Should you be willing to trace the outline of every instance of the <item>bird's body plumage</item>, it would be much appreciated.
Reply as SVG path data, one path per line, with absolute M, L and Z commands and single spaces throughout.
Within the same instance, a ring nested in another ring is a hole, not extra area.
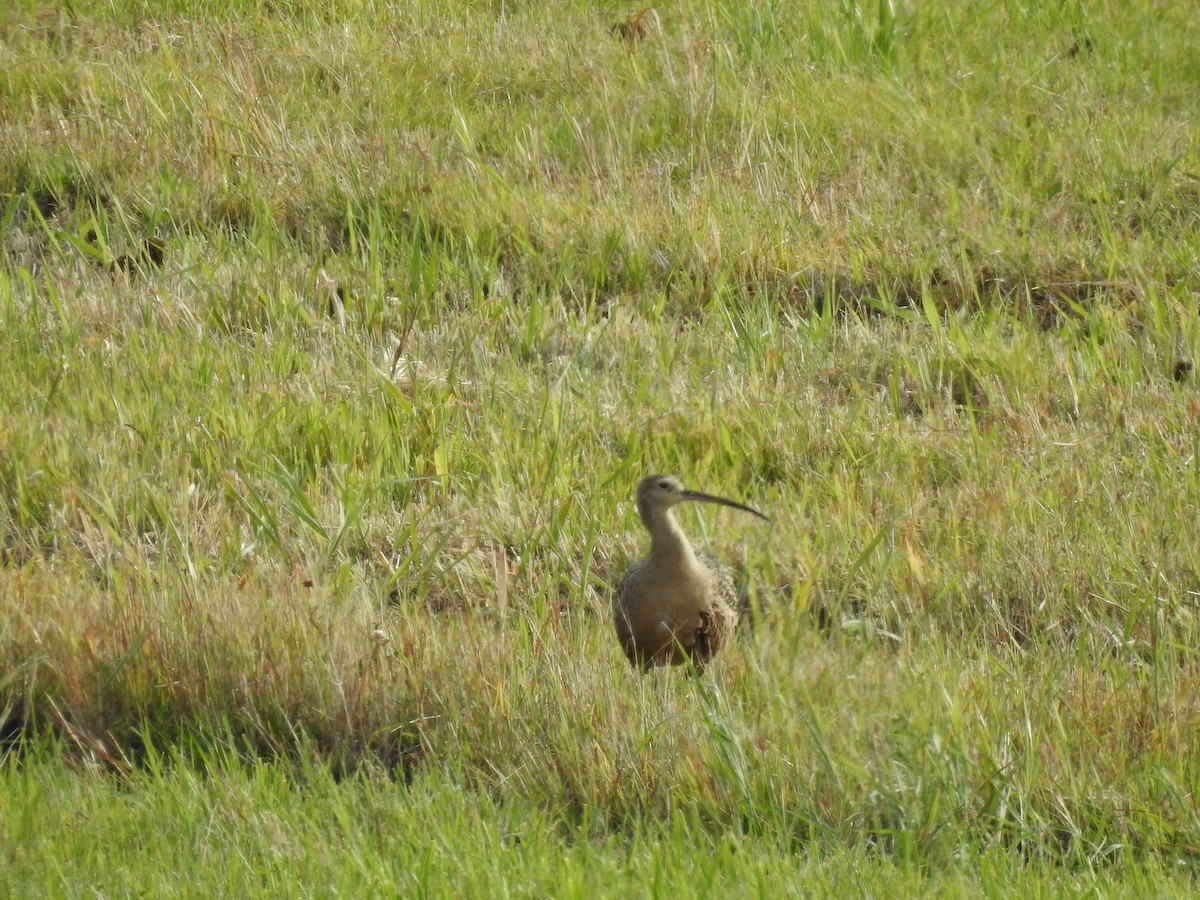
M 727 500 L 687 490 L 670 476 L 650 476 L 639 485 L 638 511 L 652 539 L 649 555 L 632 564 L 617 588 L 613 606 L 614 624 L 620 644 L 630 662 L 645 671 L 660 665 L 679 665 L 690 662 L 700 673 L 735 632 L 738 620 L 738 600 L 731 572 L 716 559 L 694 551 L 671 512 L 672 505 L 683 500 L 714 502 L 739 508 L 764 518 L 761 513 Z
M 659 665 L 680 665 L 690 660 L 700 672 L 735 631 L 738 622 L 737 597 L 732 577 L 727 569 L 710 556 L 695 556 L 696 564 L 685 569 L 659 566 L 650 557 L 634 562 L 619 585 L 614 610 L 614 622 L 622 648 L 632 664 L 647 670 Z

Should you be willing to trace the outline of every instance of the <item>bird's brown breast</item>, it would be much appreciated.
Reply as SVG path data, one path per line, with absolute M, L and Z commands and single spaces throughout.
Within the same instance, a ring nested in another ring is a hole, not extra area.
M 708 662 L 735 630 L 737 619 L 736 606 L 724 596 L 724 586 L 708 566 L 698 565 L 682 570 L 667 570 L 643 559 L 632 567 L 619 587 L 614 605 L 614 622 L 621 645 L 631 662 L 645 668 L 666 664 L 678 665 L 690 660 L 700 669 Z

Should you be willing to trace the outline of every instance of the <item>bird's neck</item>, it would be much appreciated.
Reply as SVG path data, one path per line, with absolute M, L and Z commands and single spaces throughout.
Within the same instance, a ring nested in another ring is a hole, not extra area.
M 639 513 L 651 537 L 651 546 L 650 555 L 658 565 L 690 569 L 698 566 L 699 562 L 690 543 L 675 519 L 671 509 L 658 508 L 639 508 Z

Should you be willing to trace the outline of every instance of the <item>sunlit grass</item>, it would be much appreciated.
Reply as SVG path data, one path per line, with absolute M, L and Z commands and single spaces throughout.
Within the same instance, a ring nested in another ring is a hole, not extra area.
M 931 12 L 885 3 L 798 10 L 770 3 L 637 7 L 314 4 L 275 9 L 196 2 L 15 7 L 1 14 L 0 189 L 5 197 L 0 294 L 0 720 L 9 759 L 4 788 L 21 812 L 2 842 L 31 890 L 101 884 L 110 892 L 187 873 L 151 859 L 230 858 L 231 885 L 294 893 L 450 886 L 430 842 L 464 867 L 463 883 L 528 893 L 646 885 L 753 889 L 969 891 L 974 883 L 1080 890 L 1120 878 L 1131 893 L 1188 874 L 1200 839 L 1195 790 L 1200 396 L 1190 367 L 1198 352 L 1194 23 L 1174 7 L 1052 10 L 1031 3 Z M 634 483 L 653 469 L 770 512 L 769 531 L 712 510 L 683 518 L 690 536 L 734 564 L 763 615 L 698 683 L 670 672 L 640 678 L 628 669 L 608 626 L 608 593 L 643 539 L 630 502 Z M 115 849 L 155 832 L 129 873 L 80 849 L 110 826 Z M 319 861 L 352 847 L 324 881 Z M 48 814 L 88 823 L 59 834 Z

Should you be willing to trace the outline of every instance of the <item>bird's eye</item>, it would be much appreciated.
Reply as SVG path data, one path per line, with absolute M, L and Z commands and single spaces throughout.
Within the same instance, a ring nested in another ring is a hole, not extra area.
M 665 490 L 669 490 L 670 486 L 669 482 L 664 481 L 659 483 L 660 489 Z

